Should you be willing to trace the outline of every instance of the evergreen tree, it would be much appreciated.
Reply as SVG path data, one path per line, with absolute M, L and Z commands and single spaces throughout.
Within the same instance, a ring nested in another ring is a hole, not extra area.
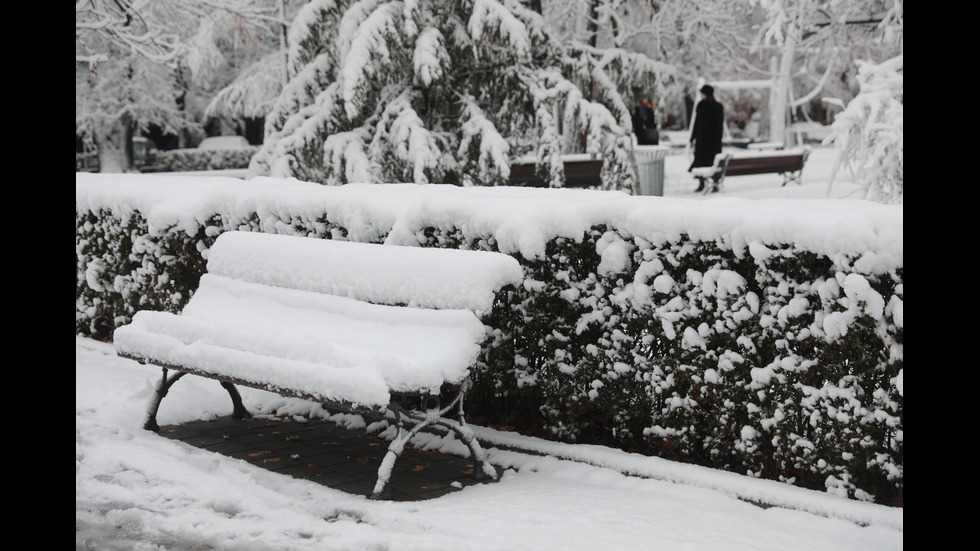
M 562 153 L 565 137 L 574 135 L 586 151 L 604 160 L 603 188 L 632 190 L 635 178 L 629 117 L 632 101 L 624 102 L 618 78 L 603 77 L 596 64 L 591 84 L 602 93 L 584 93 L 573 74 L 575 67 L 540 15 L 516 0 L 358 0 L 314 0 L 298 13 L 289 32 L 289 81 L 267 121 L 265 143 L 249 167 L 254 174 L 296 178 L 331 185 L 359 182 L 449 183 L 459 185 L 498 185 L 508 182 L 510 160 L 530 154 L 539 160 L 539 171 L 556 187 L 563 183 Z

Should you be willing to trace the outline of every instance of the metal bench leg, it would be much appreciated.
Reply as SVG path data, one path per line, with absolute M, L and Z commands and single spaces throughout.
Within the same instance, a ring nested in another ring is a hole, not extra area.
M 221 382 L 221 386 L 224 387 L 229 394 L 233 403 L 233 416 L 239 419 L 247 419 L 251 418 L 250 412 L 245 407 L 235 385 L 229 382 Z
M 490 479 L 497 480 L 498 476 L 496 471 L 492 464 L 486 459 L 486 455 L 475 436 L 472 430 L 467 426 L 462 424 L 458 424 L 448 423 L 439 423 L 455 433 L 458 437 L 467 447 L 475 464 L 474 473 L 474 477 L 478 480 Z
M 163 375 L 160 382 L 157 386 L 154 396 L 151 401 L 143 428 L 155 432 L 159 432 L 159 425 L 157 424 L 156 417 L 161 402 L 164 396 L 166 396 L 171 386 L 187 373 L 181 372 L 177 372 L 173 377 L 168 379 L 168 368 L 162 368 Z
M 787 183 L 794 182 L 798 184 L 798 185 L 802 185 L 801 178 L 801 171 L 794 173 L 782 173 L 783 179 L 782 186 L 786 186 Z
M 497 480 L 498 476 L 496 471 L 492 464 L 486 459 L 486 455 L 471 429 L 465 424 L 463 408 L 463 399 L 464 393 L 460 392 L 456 399 L 458 409 L 457 413 L 458 417 L 458 422 L 454 423 L 447 420 L 439 423 L 438 424 L 447 428 L 452 431 L 467 447 L 475 464 L 474 473 L 474 477 L 479 480 L 489 478 L 493 480 Z
M 389 446 L 386 454 L 379 468 L 377 481 L 369 499 L 382 499 L 385 487 L 390 479 L 391 473 L 395 463 L 404 450 L 404 446 L 420 431 L 432 423 L 432 418 L 421 419 L 411 430 L 405 430 L 399 416 L 399 420 L 397 423 L 398 433 Z
M 389 405 L 387 419 L 398 427 L 398 433 L 391 443 L 379 469 L 377 482 L 370 499 L 378 499 L 383 497 L 384 489 L 389 480 L 394 464 L 404 450 L 404 446 L 418 433 L 430 426 L 438 426 L 445 430 L 452 431 L 467 447 L 475 464 L 473 477 L 478 480 L 490 479 L 497 480 L 498 475 L 493 465 L 489 463 L 483 450 L 471 429 L 464 423 L 462 406 L 463 392 L 459 392 L 447 407 L 441 408 L 437 397 L 426 398 L 431 402 L 424 406 L 425 412 L 410 411 L 394 403 Z M 442 417 L 455 406 L 458 407 L 459 422 Z M 405 428 L 406 422 L 415 423 L 410 430 Z
M 465 423 L 463 408 L 463 400 L 466 392 L 460 391 L 447 406 L 439 411 L 430 411 L 424 418 L 430 424 L 452 432 L 460 441 L 466 445 L 475 464 L 473 477 L 479 480 L 491 479 L 497 481 L 498 475 L 492 464 L 487 460 L 486 455 L 474 433 Z M 454 406 L 457 410 L 458 422 L 444 417 Z M 402 410 L 405 417 L 418 421 L 423 418 L 411 412 Z
M 176 372 L 172 377 L 168 377 L 168 368 L 162 368 L 162 377 L 151 400 L 147 413 L 143 428 L 155 432 L 159 432 L 159 427 L 156 418 L 162 400 L 168 393 L 173 384 L 175 383 L 187 373 L 183 372 Z M 221 386 L 224 387 L 229 394 L 233 403 L 233 415 L 240 419 L 249 419 L 251 415 L 244 406 L 242 399 L 236 387 L 232 383 L 224 382 L 220 382 Z

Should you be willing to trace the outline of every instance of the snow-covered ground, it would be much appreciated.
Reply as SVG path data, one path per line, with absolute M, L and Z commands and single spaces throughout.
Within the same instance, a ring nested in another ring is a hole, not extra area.
M 836 154 L 835 148 L 811 145 L 811 152 L 802 174 L 802 184 L 792 183 L 782 187 L 782 177 L 777 174 L 768 174 L 727 178 L 721 191 L 717 194 L 694 193 L 698 183 L 687 170 L 692 159 L 692 150 L 681 147 L 671 150 L 664 160 L 664 196 L 700 200 L 721 197 L 770 198 L 862 198 L 863 191 L 853 183 L 849 173 L 845 170 L 839 172 L 832 186 L 827 189 Z M 248 175 L 247 169 L 229 169 L 225 170 L 174 173 L 149 173 L 164 176 L 226 176 L 244 178 Z M 747 149 L 725 148 L 735 154 L 746 153 Z
M 491 461 L 503 472 L 500 482 L 469 487 L 434 500 L 419 502 L 379 502 L 273 472 L 142 430 L 144 413 L 160 372 L 116 356 L 111 345 L 76 336 L 76 549 L 108 550 L 366 550 L 664 549 L 695 550 L 894 550 L 903 548 L 903 509 L 863 503 L 774 482 L 591 446 L 558 444 L 475 426 Z M 728 179 L 719 196 L 761 198 L 825 198 L 835 151 L 816 147 L 803 174 L 803 184 L 783 187 L 777 175 L 747 176 Z M 189 377 L 166 399 L 157 420 L 164 425 L 228 414 L 230 409 L 226 392 L 212 381 Z M 325 415 L 318 406 L 243 387 L 242 396 L 251 410 L 262 414 Z M 696 182 L 685 172 L 690 159 L 683 153 L 666 157 L 665 197 L 712 198 L 692 193 Z M 462 445 L 425 435 L 416 443 L 462 455 Z M 833 186 L 831 198 L 859 197 L 859 189 L 845 177 Z M 511 448 L 535 451 L 526 454 Z
M 848 171 L 844 169 L 838 173 L 832 185 L 828 186 L 837 152 L 835 148 L 816 145 L 810 145 L 811 151 L 802 173 L 801 184 L 790 183 L 782 187 L 782 176 L 775 174 L 727 177 L 719 193 L 706 195 L 694 192 L 698 183 L 687 171 L 692 159 L 691 150 L 682 148 L 673 151 L 664 159 L 664 197 L 680 197 L 694 199 L 706 199 L 720 197 L 815 199 L 820 198 L 862 198 L 863 190 L 854 183 Z M 725 148 L 735 154 L 748 153 L 747 149 Z

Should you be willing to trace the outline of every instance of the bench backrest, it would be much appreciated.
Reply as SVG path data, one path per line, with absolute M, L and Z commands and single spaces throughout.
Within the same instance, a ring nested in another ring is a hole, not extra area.
M 524 273 L 516 259 L 504 254 L 478 251 L 395 246 L 287 236 L 254 232 L 227 232 L 219 236 L 209 252 L 207 269 L 209 274 L 255 283 L 346 297 L 377 304 L 402 305 L 436 309 L 467 309 L 479 314 L 491 309 L 496 292 L 503 287 L 521 282 Z
M 569 188 L 586 188 L 597 187 L 601 185 L 601 173 L 603 160 L 563 160 L 565 180 L 564 187 Z M 536 167 L 534 163 L 516 163 L 511 165 L 510 183 L 517 186 L 532 187 L 549 187 L 549 183 L 536 173 Z
M 806 150 L 791 152 L 771 152 L 755 155 L 729 156 L 726 172 L 727 175 L 745 175 L 771 173 L 794 172 L 802 169 L 806 158 Z

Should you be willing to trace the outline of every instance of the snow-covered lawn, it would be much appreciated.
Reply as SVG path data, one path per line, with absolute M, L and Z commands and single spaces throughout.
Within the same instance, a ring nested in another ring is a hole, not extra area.
M 76 549 L 108 550 L 212 549 L 223 550 L 536 550 L 661 549 L 684 550 L 894 550 L 903 548 L 903 509 L 863 503 L 774 482 L 591 446 L 559 444 L 475 426 L 491 461 L 503 472 L 500 482 L 470 486 L 435 500 L 420 502 L 378 502 L 270 471 L 142 430 L 144 413 L 159 376 L 159 370 L 117 357 L 111 345 L 76 336 Z M 834 150 L 816 148 L 803 174 L 803 185 L 781 186 L 778 175 L 730 178 L 719 195 L 694 195 L 695 182 L 686 172 L 688 157 L 669 155 L 665 164 L 665 196 L 710 200 L 732 197 L 824 198 Z M 167 399 L 157 418 L 162 425 L 229 414 L 228 394 L 212 381 L 187 377 Z M 251 411 L 264 414 L 324 415 L 318 406 L 243 387 L 242 394 Z M 417 443 L 460 454 L 464 448 L 457 443 L 423 435 Z M 846 179 L 835 184 L 831 197 L 856 197 L 858 188 Z M 510 448 L 537 451 L 523 454 Z
M 665 158 L 664 196 L 705 200 L 720 197 L 768 198 L 810 199 L 836 198 L 861 199 L 863 192 L 852 180 L 851 176 L 847 170 L 840 171 L 828 192 L 828 182 L 832 173 L 837 150 L 833 148 L 814 144 L 802 173 L 801 184 L 790 183 L 782 187 L 782 177 L 777 174 L 768 174 L 730 177 L 725 179 L 722 189 L 719 193 L 706 195 L 694 192 L 698 182 L 687 172 L 691 159 L 689 150 L 679 149 Z M 750 150 L 732 148 L 725 150 L 737 154 L 746 154 Z

